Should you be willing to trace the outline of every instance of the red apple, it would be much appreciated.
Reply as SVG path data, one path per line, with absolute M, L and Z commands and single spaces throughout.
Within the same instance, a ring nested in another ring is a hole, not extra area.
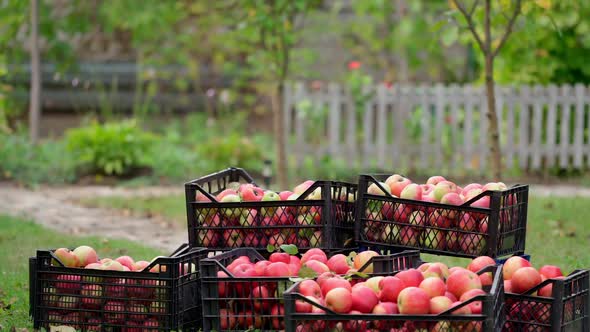
M 260 188 L 257 187 L 252 184 L 241 184 L 238 190 L 238 194 L 240 197 L 242 201 L 260 201 L 264 195 L 264 191 Z
M 414 211 L 409 215 L 408 220 L 409 224 L 419 226 L 426 226 L 429 224 L 429 220 L 425 212 L 424 211 L 420 211 L 416 210 L 418 211 Z
M 323 283 L 324 282 L 329 279 L 339 276 L 330 271 L 326 272 L 320 273 L 316 280 L 319 286 L 321 287 Z
M 67 267 L 76 267 L 80 266 L 78 258 L 73 252 L 66 248 L 59 248 L 54 251 L 54 255 Z M 56 265 L 58 264 L 53 264 Z
M 443 272 L 440 266 L 431 264 L 429 264 L 425 271 L 421 271 L 424 278 L 425 279 L 432 277 L 437 277 L 435 278 L 443 279 Z
M 401 291 L 398 297 L 398 307 L 400 314 L 409 314 L 411 315 L 428 314 L 430 309 L 430 298 L 427 293 L 423 290 L 419 288 L 415 287 L 408 287 Z
M 230 311 L 226 309 L 220 309 L 219 313 L 219 317 L 220 325 L 221 330 L 232 330 L 236 325 L 237 321 L 235 315 Z
M 484 295 L 486 294 L 483 290 L 479 289 L 473 289 L 466 292 L 461 296 L 459 300 L 462 302 L 464 302 L 476 296 L 480 295 Z M 482 302 L 480 301 L 475 301 L 469 304 L 469 306 L 470 310 L 472 314 L 481 314 L 482 312 Z
M 443 280 L 437 277 L 431 277 L 425 279 L 420 283 L 419 287 L 426 292 L 429 296 L 431 298 L 444 295 L 446 291 L 446 286 Z
M 133 271 L 135 267 L 134 259 L 129 256 L 121 256 L 116 259 L 117 263 L 118 262 L 122 265 L 127 267 L 131 270 Z
M 473 259 L 469 264 L 467 268 L 469 270 L 475 273 L 479 271 L 485 267 L 491 265 L 495 265 L 496 263 L 494 259 L 488 256 L 480 256 L 478 257 Z
M 103 295 L 103 289 L 100 285 L 92 284 L 86 284 L 88 285 L 83 285 L 80 294 L 82 296 L 81 301 L 82 307 L 92 309 L 96 309 L 100 308 L 103 300 L 101 298 Z
M 444 296 L 449 298 L 452 302 L 456 302 L 458 301 L 457 297 L 453 294 L 447 291 L 446 291 Z
M 125 313 L 125 303 L 116 301 L 109 301 L 105 303 L 103 308 L 104 312 L 104 318 L 109 322 L 124 322 L 125 316 L 124 311 Z
M 463 204 L 463 200 L 460 196 L 460 195 L 455 192 L 449 192 L 444 195 L 440 200 L 441 204 L 451 205 L 456 206 Z M 448 218 L 449 218 L 453 219 L 457 217 L 458 211 L 454 209 L 448 208 L 450 209 L 444 209 L 442 215 Z
M 419 184 L 411 183 L 404 187 L 400 194 L 401 195 L 396 195 L 403 199 L 420 200 L 422 199 L 422 188 Z
M 435 210 L 430 214 L 428 219 L 429 225 L 438 227 L 443 228 L 451 228 L 452 225 L 453 227 L 453 220 L 449 218 L 446 217 L 447 213 L 446 210 L 440 209 L 436 209 L 438 210 Z
M 369 250 L 358 253 L 354 258 L 354 261 L 352 267 L 356 269 L 358 271 L 360 271 L 364 273 L 373 273 L 373 264 L 370 264 L 365 267 L 365 266 L 371 259 L 371 257 L 379 256 L 379 253 L 375 251 Z
M 413 268 L 411 269 L 405 270 L 398 273 L 395 276 L 403 281 L 405 286 L 408 287 L 419 287 L 420 283 L 424 280 L 422 273 L 418 270 Z
M 283 262 L 277 262 L 269 264 L 265 269 L 264 272 L 264 276 L 273 277 L 287 277 L 291 275 L 289 267 L 289 265 Z
M 349 281 L 343 278 L 337 277 L 333 278 L 331 278 L 324 281 L 320 286 L 322 295 L 325 297 L 327 293 L 331 290 L 335 288 L 344 288 L 350 291 L 351 291 L 351 286 Z
M 285 313 L 284 306 L 281 304 L 277 304 L 272 307 L 271 312 L 272 319 L 271 320 L 273 329 L 278 330 L 284 330 L 285 328 L 284 317 Z
M 319 275 L 326 272 L 328 272 L 331 270 L 323 263 L 315 260 L 311 260 L 306 262 L 301 265 L 307 267 L 314 271 Z
M 491 274 L 492 273 L 484 273 L 480 275 L 479 276 L 482 286 L 491 286 L 493 282 L 493 278 Z
M 364 286 L 354 286 L 351 292 L 352 296 L 352 310 L 355 310 L 361 313 L 371 313 L 375 305 L 379 304 L 379 299 L 375 293 L 371 288 Z
M 367 329 L 368 322 L 364 320 L 347 320 L 344 326 L 344 330 L 347 331 L 366 331 Z M 361 312 L 356 310 L 352 310 L 348 313 L 351 315 L 359 315 L 363 313 Z
M 387 184 L 383 182 L 379 182 L 379 184 L 383 189 L 380 188 L 376 183 L 372 183 L 367 189 L 367 193 L 371 195 L 382 196 L 386 196 L 386 192 L 384 190 L 390 189 L 388 185 Z M 396 195 L 395 195 L 396 197 L 398 196 Z
M 453 315 L 471 315 L 472 313 L 469 305 L 467 305 L 465 306 L 457 309 L 450 313 Z M 463 302 L 457 301 L 458 302 L 454 302 L 451 306 L 451 308 L 454 308 L 462 304 L 463 304 Z
M 443 263 L 439 262 L 435 262 L 431 264 L 431 265 L 435 267 L 438 267 L 442 273 L 441 276 L 444 280 L 446 280 L 450 274 L 450 272 L 448 266 Z
M 435 185 L 435 187 L 433 191 L 433 196 L 436 201 L 441 201 L 443 197 L 444 196 L 449 193 L 456 193 L 456 186 L 453 182 L 447 181 L 441 181 Z
M 447 310 L 450 309 L 451 306 L 453 302 L 452 300 L 445 296 L 437 296 L 430 299 L 430 308 L 429 310 L 431 314 L 438 314 Z
M 444 177 L 440 176 L 432 176 L 427 180 L 426 184 L 428 185 L 432 185 L 436 186 L 439 182 L 447 181 L 446 180 Z
M 279 195 L 280 199 L 284 201 L 288 200 L 289 197 L 294 194 L 293 192 L 289 191 L 282 191 L 278 193 L 280 194 Z
M 86 246 L 80 246 L 76 248 L 75 248 L 73 252 L 73 254 L 77 257 L 78 261 L 78 266 L 82 266 L 82 267 L 92 263 L 97 263 L 98 261 L 98 256 L 96 252 L 92 247 Z
M 292 257 L 288 254 L 287 253 L 275 252 L 270 255 L 269 260 L 271 262 L 282 262 L 288 264 L 290 264 L 291 259 L 289 258 Z
M 309 279 L 302 281 L 299 286 L 299 291 L 302 295 L 307 296 L 311 296 L 317 298 L 321 298 L 322 294 L 320 286 L 316 281 Z
M 327 263 L 328 259 L 326 254 L 322 249 L 316 248 L 312 248 L 303 254 L 300 261 L 302 264 L 311 259 L 312 256 L 321 256 L 324 258 L 322 259 L 315 259 L 321 262 Z
M 334 288 L 327 292 L 325 299 L 326 307 L 337 313 L 347 313 L 351 310 L 352 306 L 352 295 L 351 290 L 346 288 L 338 287 L 339 288 Z
M 380 287 L 381 280 L 385 279 L 384 278 L 383 276 L 375 276 L 377 277 L 372 277 L 368 279 L 365 281 L 365 285 L 370 288 L 377 294 L 379 293 L 381 288 Z
M 514 272 L 511 279 L 513 292 L 516 293 L 521 294 L 534 287 L 541 283 L 542 279 L 540 274 L 535 268 L 531 267 L 522 267 Z
M 380 292 L 378 293 L 380 301 L 385 302 L 389 302 L 396 303 L 400 292 L 407 286 L 404 281 L 396 277 L 387 276 L 389 277 L 383 277 L 379 282 L 379 286 Z
M 269 300 L 270 296 L 270 292 L 266 286 L 257 285 L 251 290 L 251 294 L 250 296 L 253 300 L 254 308 L 257 312 L 261 312 L 261 310 L 268 310 L 270 307 L 271 301 Z
M 478 234 L 463 234 L 460 236 L 461 250 L 464 252 L 470 254 L 480 254 L 480 255 L 484 252 L 486 244 L 486 240 L 482 235 Z
M 545 286 L 539 289 L 538 294 L 538 296 L 548 297 L 552 297 L 552 283 L 550 283 Z M 566 278 L 562 276 L 559 276 L 551 279 L 560 279 L 562 280 Z
M 227 196 L 230 195 L 234 195 L 238 197 L 239 200 L 239 197 L 238 192 L 234 189 L 228 188 L 217 194 L 216 199 L 219 203 L 220 202 Z
M 464 230 L 462 231 L 472 232 L 477 230 L 478 229 L 478 225 L 476 219 L 472 217 L 469 213 L 465 213 L 460 217 L 459 224 L 459 229 Z
M 148 309 L 143 305 L 139 303 L 132 302 L 127 305 L 126 311 L 129 312 L 128 317 L 130 319 L 136 321 L 143 321 L 147 319 Z
M 401 193 L 405 187 L 412 183 L 412 181 L 400 175 L 396 174 L 394 174 L 387 178 L 385 182 L 386 186 L 383 188 L 388 188 L 390 189 L 390 193 L 396 196 L 396 197 L 400 197 Z
M 552 265 L 544 265 L 539 269 L 539 273 L 543 276 L 548 279 L 555 278 L 563 276 L 563 274 L 560 268 L 556 266 Z
M 447 288 L 449 292 L 453 293 L 456 297 L 460 298 L 464 293 L 472 289 L 482 289 L 481 281 L 478 275 L 468 270 L 457 270 L 451 274 L 447 280 Z
M 503 266 L 503 276 L 504 280 L 508 280 L 512 279 L 512 276 L 515 271 L 521 268 L 526 267 L 531 267 L 531 266 L 530 262 L 521 257 L 517 256 L 513 256 L 506 260 Z
M 138 261 L 134 263 L 133 266 L 132 270 L 135 271 L 141 271 L 147 267 L 150 263 L 146 261 Z
M 57 283 L 54 285 L 57 289 L 58 293 L 65 294 L 78 294 L 82 288 L 82 284 L 80 282 L 82 278 L 78 275 L 67 275 L 63 274 L 57 276 Z
M 346 256 L 342 254 L 336 254 L 329 259 L 327 263 L 328 268 L 332 271 L 338 274 L 346 274 L 349 269 L 350 269 L 350 265 L 348 265 L 347 256 Z

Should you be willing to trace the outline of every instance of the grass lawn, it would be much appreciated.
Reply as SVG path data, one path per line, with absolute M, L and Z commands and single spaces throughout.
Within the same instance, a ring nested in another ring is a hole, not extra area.
M 182 195 L 172 195 L 172 196 L 137 198 L 126 198 L 114 196 L 102 197 L 98 197 L 94 199 L 83 199 L 79 202 L 85 206 L 106 208 L 115 209 L 119 209 L 126 213 L 128 212 L 136 215 L 145 216 L 159 216 L 177 224 L 186 225 L 186 214 L 185 197 Z
M 546 264 L 560 265 L 565 273 L 577 268 L 590 268 L 590 225 L 587 221 L 589 217 L 584 213 L 590 213 L 590 198 L 582 198 L 529 197 L 528 222 L 528 230 L 526 244 L 526 252 L 531 255 L 531 260 L 536 267 Z M 88 205 L 129 210 L 135 213 L 153 215 L 159 215 L 182 224 L 186 223 L 184 195 L 155 198 L 136 198 L 104 197 L 84 202 Z M 425 255 L 426 260 L 436 260 L 455 265 L 467 265 L 469 260 L 439 256 Z
M 0 331 L 8 330 L 13 327 L 20 328 L 32 328 L 32 322 L 29 318 L 28 284 L 29 280 L 28 271 L 28 258 L 35 255 L 36 249 L 48 249 L 62 247 L 75 247 L 82 244 L 90 245 L 95 248 L 101 257 L 110 257 L 115 258 L 121 255 L 131 255 L 134 259 L 151 261 L 155 256 L 169 254 L 131 242 L 122 240 L 109 240 L 96 237 L 76 237 L 57 233 L 30 222 L 4 216 L 0 216 L 0 266 Z
M 536 268 L 546 264 L 557 265 L 561 267 L 564 273 L 569 273 L 575 269 L 590 268 L 590 225 L 588 217 L 590 212 L 590 198 L 579 198 L 529 197 L 529 203 L 527 223 L 526 251 L 531 257 L 531 261 Z M 465 264 L 469 260 L 426 255 L 426 261 L 435 259 L 456 264 Z

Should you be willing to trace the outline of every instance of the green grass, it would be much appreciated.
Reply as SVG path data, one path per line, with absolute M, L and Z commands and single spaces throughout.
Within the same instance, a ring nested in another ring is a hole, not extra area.
M 171 195 L 171 196 L 136 198 L 126 198 L 115 196 L 99 197 L 91 199 L 83 199 L 79 202 L 86 206 L 114 209 L 120 209 L 124 212 L 128 211 L 135 215 L 146 216 L 159 216 L 177 224 L 186 224 L 186 214 L 185 197 L 182 195 Z
M 590 198 L 580 198 L 529 197 L 528 228 L 526 243 L 526 252 L 531 255 L 531 259 L 534 265 L 539 267 L 545 264 L 552 264 L 561 266 L 564 272 L 573 270 L 577 268 L 590 268 L 590 253 L 588 249 L 590 245 L 590 229 L 587 225 L 588 216 L 584 212 L 590 212 Z M 136 213 L 158 215 L 183 223 L 186 219 L 185 215 L 184 196 L 167 196 L 155 198 L 128 198 L 109 197 L 99 198 L 85 202 L 91 205 L 112 208 L 128 209 Z M 454 265 L 468 265 L 468 259 L 451 258 L 442 256 L 424 255 L 425 260 L 438 260 Z
M 115 258 L 121 255 L 129 255 L 138 260 L 146 260 L 151 261 L 156 255 L 169 254 L 128 241 L 106 239 L 95 237 L 76 237 L 57 233 L 30 222 L 0 215 L 0 331 L 7 330 L 13 327 L 20 328 L 32 328 L 32 322 L 29 317 L 28 285 L 29 281 L 28 270 L 28 258 L 35 255 L 36 249 L 48 249 L 62 247 L 75 247 L 82 244 L 89 245 L 96 249 L 100 257 L 111 257 Z

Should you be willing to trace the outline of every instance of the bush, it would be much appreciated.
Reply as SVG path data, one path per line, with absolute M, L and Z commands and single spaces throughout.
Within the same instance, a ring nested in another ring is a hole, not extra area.
M 100 124 L 94 123 L 88 126 L 69 130 L 65 133 L 68 148 L 74 155 L 78 163 L 85 173 L 122 176 L 129 175 L 143 167 L 149 166 L 151 159 L 152 145 L 156 136 L 141 129 L 134 120 L 128 120 L 115 123 Z
M 260 139 L 251 138 L 237 133 L 233 133 L 226 136 L 212 138 L 196 146 L 198 154 L 202 156 L 207 163 L 206 165 L 207 171 L 217 171 L 231 166 L 240 167 L 253 171 L 261 171 L 263 166 L 263 162 L 265 158 L 264 147 Z
M 60 184 L 73 182 L 76 178 L 76 163 L 67 150 L 65 142 L 61 141 L 48 141 L 42 142 L 36 146 L 31 144 L 28 138 L 24 135 L 18 134 L 12 135 L 0 135 L 0 177 L 6 179 L 13 180 L 28 185 L 35 185 L 41 183 Z

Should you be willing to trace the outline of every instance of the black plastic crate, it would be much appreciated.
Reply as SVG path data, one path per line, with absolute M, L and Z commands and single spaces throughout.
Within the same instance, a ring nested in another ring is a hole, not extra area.
M 342 247 L 345 242 L 354 243 L 356 184 L 327 181 L 316 181 L 303 193 L 296 200 L 278 201 L 238 202 L 218 202 L 214 196 L 234 184 L 255 183 L 245 170 L 238 168 L 228 168 L 228 169 L 197 179 L 185 184 L 189 242 L 192 246 L 223 250 L 228 250 L 241 247 L 253 247 L 265 250 L 269 244 L 276 246 L 284 244 L 293 244 L 302 249 L 315 247 L 326 248 Z M 206 201 L 197 201 L 197 195 L 201 197 Z M 338 237 L 334 234 L 339 233 Z
M 492 286 L 483 287 L 488 294 L 484 295 L 479 295 L 448 311 L 437 315 L 385 315 L 367 314 L 353 315 L 336 313 L 323 306 L 309 300 L 298 292 L 299 283 L 295 284 L 284 293 L 285 305 L 285 328 L 286 332 L 307 331 L 322 332 L 337 331 L 364 332 L 369 330 L 390 331 L 417 331 L 446 332 L 450 331 L 473 332 L 499 332 L 505 321 L 502 267 L 498 265 L 485 267 L 477 274 L 491 272 L 493 276 Z M 474 315 L 452 315 L 451 312 L 476 301 L 482 301 L 482 314 Z M 297 300 L 306 302 L 325 311 L 325 314 L 296 313 L 295 304 Z
M 253 248 L 238 248 L 201 261 L 201 279 L 203 307 L 203 331 L 245 331 L 253 324 L 257 324 L 254 329 L 267 330 L 281 330 L 280 326 L 284 318 L 283 297 L 281 293 L 295 283 L 288 277 L 236 277 L 226 268 L 232 261 L 241 256 L 248 256 L 253 263 L 264 259 L 260 253 Z M 419 252 L 415 250 L 388 256 L 374 256 L 367 264 L 373 264 L 373 275 L 390 275 L 391 273 L 419 265 Z M 340 250 L 327 251 L 328 255 L 344 252 Z
M 507 332 L 520 331 L 547 332 L 581 332 L 590 331 L 590 299 L 589 294 L 590 270 L 576 270 L 564 279 L 547 279 L 524 294 L 506 293 L 506 322 L 503 331 Z M 534 296 L 538 290 L 547 285 L 552 285 L 552 297 L 546 297 Z
M 382 188 L 378 182 L 384 180 L 388 175 L 361 175 L 359 179 L 359 197 L 357 201 L 357 243 L 362 246 L 377 246 L 381 248 L 418 249 L 422 252 L 444 255 L 473 258 L 484 254 L 494 258 L 513 254 L 524 255 L 525 245 L 528 198 L 528 185 L 518 185 L 503 191 L 486 191 L 459 206 L 397 198 L 389 194 L 388 188 Z M 471 207 L 471 204 L 486 196 L 490 199 L 490 208 Z M 368 186 L 375 184 L 384 192 L 384 196 L 367 194 Z
M 192 248 L 184 244 L 168 257 L 158 257 L 142 271 L 112 271 L 65 267 L 53 253 L 53 250 L 38 250 L 36 256 L 30 258 L 30 314 L 33 319 L 35 328 L 44 328 L 49 330 L 50 326 L 66 325 L 82 331 L 169 331 L 181 328 L 186 331 L 199 329 L 202 325 L 202 310 L 201 306 L 199 264 L 201 259 L 206 257 L 207 250 L 203 248 Z

